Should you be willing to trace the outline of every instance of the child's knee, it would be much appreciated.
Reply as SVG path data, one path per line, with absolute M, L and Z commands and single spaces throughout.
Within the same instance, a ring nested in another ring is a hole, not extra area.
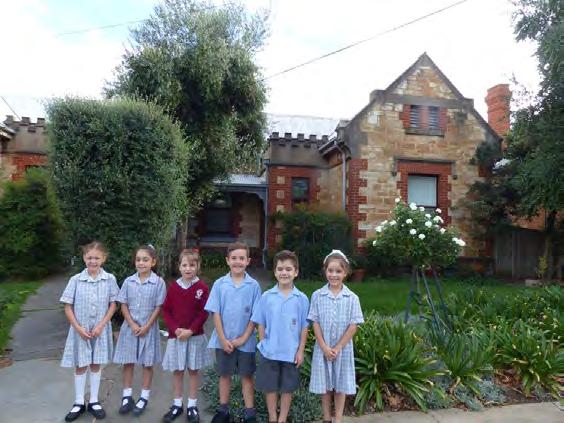
M 75 370 L 75 374 L 77 375 L 81 375 L 85 373 L 87 371 L 88 367 L 86 366 L 84 367 L 76 367 Z
M 92 372 L 96 373 L 100 371 L 101 367 L 99 364 L 91 364 L 90 367 L 91 372 Z

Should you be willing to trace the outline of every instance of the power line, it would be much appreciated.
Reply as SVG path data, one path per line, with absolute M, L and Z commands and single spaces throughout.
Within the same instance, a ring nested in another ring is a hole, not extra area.
M 118 27 L 126 25 L 138 23 L 143 22 L 149 20 L 147 19 L 143 19 L 139 20 L 129 21 L 113 24 L 97 27 L 88 28 L 84 29 L 76 30 L 65 32 L 55 34 L 56 37 L 62 36 L 71 35 L 88 32 L 99 30 L 109 29 Z
M 4 102 L 12 112 L 18 119 L 19 120 L 21 120 L 20 116 L 19 116 L 7 101 L 4 96 L 0 96 Z
M 394 27 L 381 32 L 372 36 L 348 45 L 338 49 L 314 58 L 293 66 L 276 73 L 263 78 L 262 81 L 267 80 L 281 75 L 313 63 L 359 45 L 375 39 L 386 34 L 393 32 L 437 14 L 457 6 L 468 1 L 469 0 L 462 0 L 417 18 Z

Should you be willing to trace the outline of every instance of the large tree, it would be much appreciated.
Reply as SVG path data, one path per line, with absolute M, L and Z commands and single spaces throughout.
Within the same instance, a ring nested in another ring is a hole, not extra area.
M 485 182 L 475 184 L 472 190 L 479 195 L 474 205 L 474 215 L 483 223 L 488 223 L 491 229 L 511 221 L 512 216 L 529 218 L 546 211 L 546 238 L 544 256 L 548 265 L 548 277 L 552 276 L 554 248 L 558 226 L 558 213 L 564 209 L 564 181 L 562 167 L 564 160 L 564 48 L 562 44 L 564 33 L 562 2 L 558 0 L 519 0 L 514 2 L 517 8 L 514 17 L 516 40 L 534 40 L 538 43 L 536 53 L 541 81 L 540 88 L 528 105 L 519 109 L 513 116 L 513 123 L 507 138 L 508 147 L 503 161 L 499 162 L 491 177 Z M 493 165 L 495 154 L 482 145 L 477 155 L 482 164 Z
M 124 54 L 116 80 L 106 88 L 107 96 L 124 95 L 149 100 L 161 105 L 181 123 L 190 150 L 187 172 L 187 183 L 190 212 L 197 210 L 213 191 L 213 181 L 226 175 L 228 171 L 243 167 L 255 161 L 263 146 L 265 121 L 262 111 L 266 101 L 265 88 L 258 68 L 254 62 L 254 55 L 262 45 L 266 35 L 266 17 L 262 14 L 249 15 L 242 6 L 231 2 L 219 7 L 206 0 L 166 0 L 156 7 L 151 17 L 131 33 L 132 48 Z

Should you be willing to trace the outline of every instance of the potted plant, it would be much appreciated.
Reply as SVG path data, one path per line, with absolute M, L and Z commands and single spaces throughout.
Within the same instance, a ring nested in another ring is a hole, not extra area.
M 350 279 L 351 282 L 362 282 L 364 279 L 366 274 L 367 260 L 366 256 L 361 253 L 354 253 L 351 257 L 351 267 L 352 271 Z

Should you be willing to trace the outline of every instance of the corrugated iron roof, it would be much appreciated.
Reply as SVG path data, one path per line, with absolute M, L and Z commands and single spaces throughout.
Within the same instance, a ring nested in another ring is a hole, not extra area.
M 315 135 L 319 138 L 324 135 L 330 136 L 334 134 L 340 119 L 336 118 L 294 115 L 271 114 L 267 114 L 267 118 L 269 135 L 277 131 L 281 137 L 286 133 L 291 133 L 292 137 L 296 138 L 298 134 L 303 134 L 306 139 L 311 135 Z

